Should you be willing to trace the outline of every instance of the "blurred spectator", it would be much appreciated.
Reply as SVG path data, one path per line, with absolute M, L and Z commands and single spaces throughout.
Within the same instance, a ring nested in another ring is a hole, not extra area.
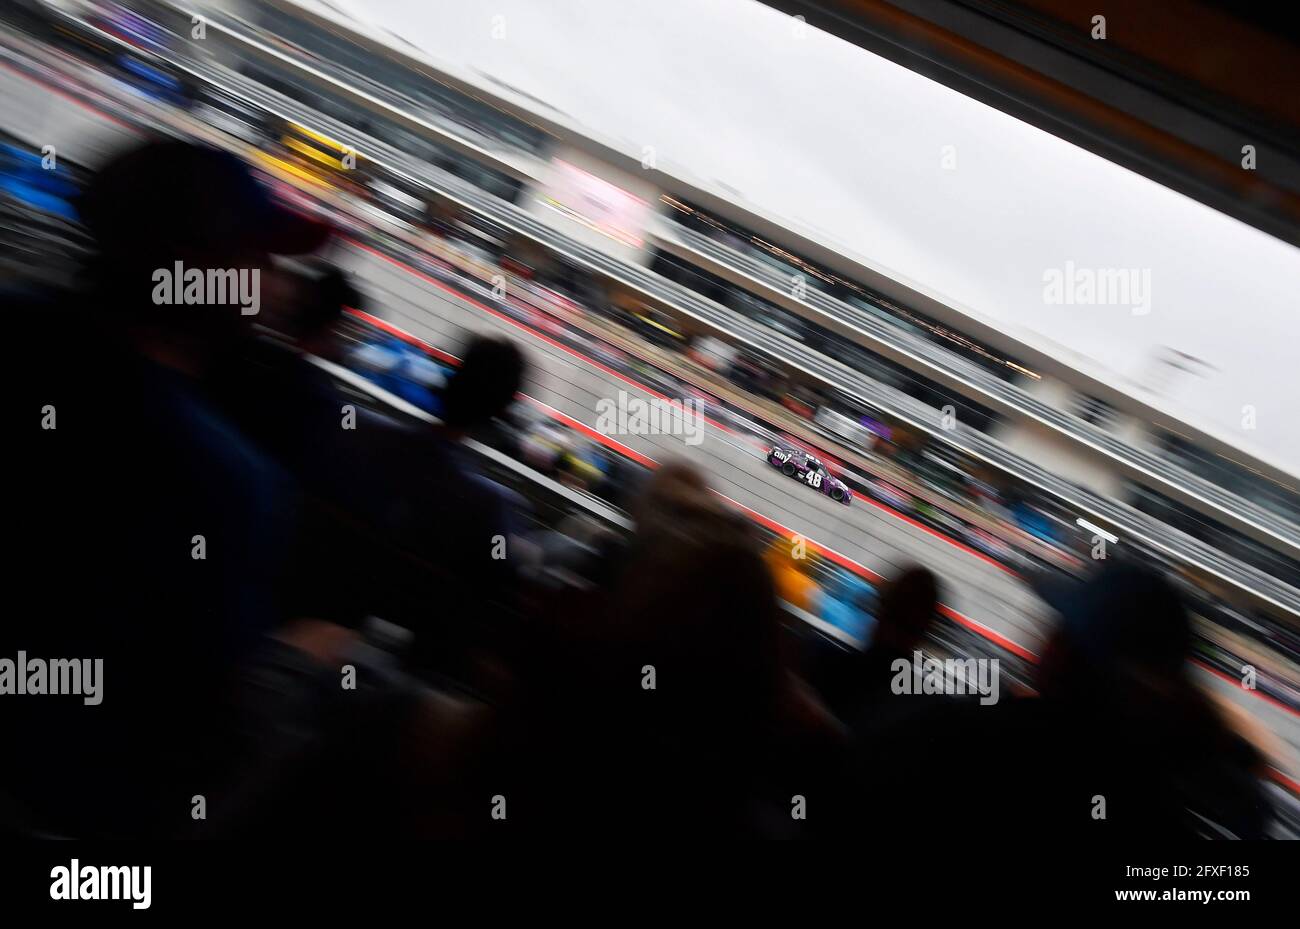
M 365 306 L 365 299 L 347 273 L 332 265 L 324 265 L 316 269 L 317 273 L 303 278 L 295 303 L 295 313 L 287 320 L 286 331 L 300 352 L 331 361 L 338 361 L 340 350 L 337 328 L 347 309 L 362 310 Z
M 525 560 L 526 501 L 485 474 L 481 459 L 466 448 L 463 440 L 482 431 L 515 399 L 526 369 L 523 355 L 513 343 L 501 338 L 477 337 L 471 342 L 442 395 L 442 424 L 422 429 L 417 441 L 399 441 L 381 455 L 382 468 L 375 467 L 376 436 L 363 434 L 364 425 L 346 433 L 353 449 L 343 458 L 351 472 L 351 501 L 384 542 L 379 550 L 371 543 L 356 555 L 366 569 L 366 590 L 377 592 L 385 617 L 417 629 L 415 659 L 421 665 L 464 651 L 471 643 L 500 642 L 516 606 L 518 576 Z
M 316 274 L 296 274 L 282 290 L 284 298 L 264 316 L 269 330 L 251 340 L 216 373 L 212 390 L 232 419 L 298 481 L 304 494 L 296 543 L 288 549 L 291 555 L 286 605 L 294 615 L 311 616 L 353 626 L 384 603 L 373 591 L 383 583 L 374 566 L 393 558 L 393 540 L 384 537 L 384 515 L 408 490 L 397 478 L 428 445 L 425 428 L 357 402 L 357 397 L 340 389 L 334 377 L 315 362 L 338 356 L 337 328 L 346 307 L 363 304 L 361 295 L 340 271 L 327 268 Z M 367 479 L 367 475 L 388 475 L 388 479 Z
M 502 783 L 510 783 L 520 826 L 530 833 L 693 834 L 761 834 L 771 821 L 789 821 L 790 796 L 777 789 L 773 769 L 797 745 L 832 746 L 838 734 L 784 670 L 780 640 L 780 617 L 772 581 L 750 527 L 710 492 L 697 472 L 683 465 L 665 464 L 631 505 L 637 528 L 606 589 L 593 591 L 591 609 L 546 617 L 530 647 L 508 755 L 502 764 Z
M 215 380 L 224 402 L 246 431 L 298 475 L 330 464 L 330 457 L 320 455 L 321 448 L 339 437 L 341 409 L 345 401 L 331 376 L 313 362 L 313 358 L 334 359 L 338 353 L 337 328 L 346 306 L 359 306 L 362 297 L 342 273 L 330 267 L 317 275 L 287 275 L 281 299 L 258 318 L 268 330 L 260 338 L 249 340 Z
M 40 757 L 8 773 L 2 793 L 24 814 L 23 829 L 59 835 L 220 835 L 275 830 L 446 828 L 448 797 L 457 795 L 479 727 L 472 702 L 415 689 L 384 650 L 331 618 L 356 626 L 361 610 L 411 602 L 424 650 L 481 643 L 484 603 L 507 592 L 495 580 L 494 539 L 508 535 L 513 501 L 480 476 L 458 441 L 500 411 L 518 389 L 523 359 L 511 344 L 482 340 L 471 347 L 439 430 L 399 428 L 351 407 L 307 360 L 307 351 L 326 351 L 342 303 L 357 296 L 329 273 L 311 301 L 271 263 L 270 254 L 318 246 L 328 230 L 277 209 L 237 159 L 208 149 L 163 141 L 121 155 L 92 182 L 81 207 L 100 248 L 80 288 L 17 306 L 17 324 L 34 328 L 21 345 L 58 344 L 52 359 L 21 351 L 10 374 L 45 424 L 21 475 L 30 493 L 18 506 L 16 525 L 25 543 L 19 568 L 40 610 L 15 619 L 16 640 L 34 659 L 103 659 L 100 704 L 59 696 L 2 707 L 18 738 L 39 739 Z M 256 272 L 254 293 L 209 292 L 169 305 L 157 299 L 158 275 L 182 263 L 202 286 L 216 271 Z M 293 336 L 293 350 L 252 339 L 250 295 Z M 447 539 L 465 548 L 454 566 L 445 562 Z M 355 668 L 356 687 L 339 687 L 344 667 Z M 313 504 L 304 509 L 290 469 Z M 413 816 L 411 794 L 426 798 Z M 191 816 L 201 796 L 207 815 Z
M 1063 768 L 1082 748 L 1087 760 L 1072 771 L 1074 783 L 1105 783 L 1110 789 L 1108 820 L 1118 833 L 1170 836 L 1183 835 L 1259 837 L 1269 814 L 1257 781 L 1259 758 L 1243 739 L 1232 732 L 1192 675 L 1188 660 L 1192 634 L 1187 609 L 1173 585 L 1151 568 L 1112 559 L 1078 590 L 1055 601 L 1063 621 L 1043 655 L 1039 687 L 1051 734 L 1046 746 Z
M 17 723 L 43 749 L 19 770 L 16 791 L 45 829 L 82 835 L 176 831 L 191 823 L 189 797 L 212 780 L 207 755 L 224 689 L 240 663 L 281 618 L 276 597 L 281 550 L 291 536 L 295 497 L 291 482 L 209 399 L 210 376 L 248 337 L 251 319 L 234 292 L 171 305 L 156 300 L 159 273 L 174 273 L 177 261 L 196 272 L 235 270 L 262 284 L 259 299 L 272 299 L 278 283 L 269 255 L 311 249 L 323 239 L 321 228 L 275 208 L 237 159 L 213 150 L 175 142 L 155 142 L 120 155 L 92 180 L 80 208 L 99 249 L 78 290 L 46 294 L 12 314 L 21 341 L 8 372 L 32 403 L 15 405 L 21 415 L 41 410 L 45 425 L 26 457 L 16 526 L 23 543 L 18 574 L 32 595 L 32 612 L 19 619 L 17 640 L 35 657 L 103 658 L 104 698 L 99 707 L 60 697 L 24 702 Z M 26 350 L 53 344 L 54 355 Z
M 938 582 L 933 573 L 923 567 L 911 566 L 880 586 L 870 638 L 862 652 L 817 638 L 809 656 L 809 676 L 830 707 L 843 722 L 857 732 L 883 725 L 901 712 L 915 713 L 928 702 L 923 695 L 903 701 L 894 700 L 890 685 L 895 676 L 892 663 L 901 658 L 911 664 L 914 652 L 921 647 L 934 621 L 939 600 Z
M 856 828 L 902 829 L 920 808 L 941 819 L 981 812 L 1026 842 L 1105 841 L 1138 837 L 1260 837 L 1269 814 L 1257 779 L 1258 758 L 1245 742 L 1230 731 L 1193 680 L 1185 660 L 1189 636 L 1186 610 L 1168 581 L 1148 569 L 1111 560 L 1081 587 L 1061 593 L 1055 604 L 1063 619 L 1046 651 L 1040 670 L 1041 698 L 1007 698 L 987 707 L 971 701 L 944 703 L 873 736 L 859 760 Z M 978 754 L 954 753 L 958 745 L 978 746 Z M 961 757 L 956 767 L 937 759 Z

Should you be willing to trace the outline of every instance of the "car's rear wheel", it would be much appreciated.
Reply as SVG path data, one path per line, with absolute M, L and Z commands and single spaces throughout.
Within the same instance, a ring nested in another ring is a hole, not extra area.
M 787 476 L 793 476 L 796 469 L 793 463 L 787 461 L 782 467 L 783 473 Z

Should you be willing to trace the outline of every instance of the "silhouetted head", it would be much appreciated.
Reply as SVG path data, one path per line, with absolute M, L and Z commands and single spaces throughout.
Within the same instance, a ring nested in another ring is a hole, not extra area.
M 596 608 L 584 623 L 581 611 L 563 610 L 537 626 L 546 649 L 536 667 L 536 690 L 525 703 L 525 734 L 541 762 L 525 781 L 538 791 L 537 804 L 553 828 L 604 831 L 612 827 L 678 834 L 746 827 L 752 810 L 750 785 L 763 766 L 767 737 L 776 727 L 778 696 L 784 678 L 779 658 L 780 617 L 774 586 L 749 525 L 711 493 L 697 469 L 674 463 L 659 468 L 637 491 L 629 506 L 637 517 L 632 537 L 611 568 L 611 579 L 592 594 Z
M 96 255 L 88 271 L 105 313 L 118 313 L 111 321 L 125 326 L 141 326 L 200 345 L 247 329 L 265 301 L 276 299 L 271 254 L 300 254 L 316 250 L 329 236 L 329 227 L 278 206 L 242 162 L 228 152 L 183 141 L 150 141 L 117 156 L 92 177 L 79 203 L 80 212 L 95 241 Z
M 641 532 L 648 532 L 671 528 L 680 524 L 678 519 L 703 508 L 713 507 L 722 510 L 719 501 L 709 493 L 707 484 L 698 469 L 679 461 L 668 461 L 651 473 L 630 505 L 631 513 Z
M 633 540 L 613 593 L 614 608 L 610 620 L 623 636 L 627 659 L 638 667 L 654 665 L 660 685 L 654 701 L 646 702 L 658 725 L 671 727 L 683 740 L 751 738 L 768 722 L 780 676 L 779 610 L 773 581 L 750 525 L 709 490 L 699 473 L 685 464 L 666 464 L 653 475 L 633 508 L 638 517 Z
M 1079 586 L 1058 592 L 1050 603 L 1062 617 L 1041 669 L 1043 692 L 1066 693 L 1081 689 L 1093 693 L 1121 684 L 1140 680 L 1155 687 L 1175 684 L 1185 677 L 1185 664 L 1191 640 L 1190 618 L 1180 596 L 1163 575 L 1148 567 L 1112 558 Z
M 347 273 L 332 265 L 324 268 L 318 276 L 305 279 L 297 290 L 297 298 L 288 309 L 289 313 L 283 324 L 300 348 L 318 354 L 328 354 L 326 347 L 335 337 L 335 330 L 348 308 L 364 309 L 364 298 Z
M 505 410 L 521 387 L 525 368 L 523 355 L 515 344 L 503 338 L 478 337 L 470 345 L 459 367 L 450 379 L 443 395 L 443 420 L 450 429 L 466 431 L 485 424 Z
M 919 566 L 911 566 L 881 585 L 876 618 L 877 624 L 874 640 L 887 648 L 901 652 L 911 651 L 920 644 L 934 619 L 939 595 L 937 579 L 929 569 Z
M 330 235 L 330 227 L 277 205 L 243 162 L 224 150 L 182 141 L 152 141 L 119 154 L 92 177 L 80 201 L 81 213 L 103 254 L 113 259 L 158 261 L 170 258 L 219 258 L 243 255 L 303 255 L 317 250 Z

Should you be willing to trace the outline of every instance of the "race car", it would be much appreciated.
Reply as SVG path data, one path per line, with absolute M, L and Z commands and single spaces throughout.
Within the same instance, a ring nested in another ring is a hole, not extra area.
M 846 505 L 851 505 L 852 493 L 844 483 L 830 474 L 823 463 L 813 455 L 798 448 L 776 445 L 768 453 L 767 459 L 771 465 L 780 469 L 785 475 L 795 478 Z

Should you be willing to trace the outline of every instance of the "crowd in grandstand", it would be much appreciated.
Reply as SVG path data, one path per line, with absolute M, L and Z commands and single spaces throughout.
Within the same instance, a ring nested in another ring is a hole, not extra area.
M 26 352 L 11 366 L 13 434 L 31 435 L 34 409 L 43 426 L 19 461 L 14 575 L 28 595 L 13 611 L 14 640 L 31 656 L 105 659 L 102 704 L 54 698 L 4 702 L 24 763 L 7 766 L 3 800 L 6 825 L 35 836 L 393 835 L 444 836 L 718 835 L 786 838 L 900 836 L 928 817 L 961 835 L 992 827 L 1034 838 L 1263 834 L 1268 821 L 1257 750 L 1228 724 L 1190 677 L 1188 615 L 1174 588 L 1153 571 L 1117 561 L 1052 600 L 1061 618 L 1037 669 L 1036 695 L 1003 692 L 1000 699 L 899 690 L 899 668 L 924 650 L 945 580 L 918 564 L 882 585 L 862 651 L 789 626 L 779 604 L 798 599 L 799 574 L 687 464 L 667 463 L 626 494 L 631 533 L 592 532 L 577 546 L 537 533 L 525 500 L 491 480 L 463 442 L 500 418 L 520 387 L 528 360 L 514 344 L 480 337 L 437 391 L 437 426 L 367 407 L 311 360 L 332 355 L 344 308 L 364 299 L 335 273 L 289 275 L 271 256 L 310 254 L 330 230 L 276 206 L 233 156 L 172 141 L 122 154 L 91 182 L 79 209 L 98 245 L 77 286 L 14 298 L 18 344 L 50 346 L 49 354 Z M 233 300 L 162 306 L 152 299 L 156 269 L 257 269 L 263 313 L 245 316 Z

